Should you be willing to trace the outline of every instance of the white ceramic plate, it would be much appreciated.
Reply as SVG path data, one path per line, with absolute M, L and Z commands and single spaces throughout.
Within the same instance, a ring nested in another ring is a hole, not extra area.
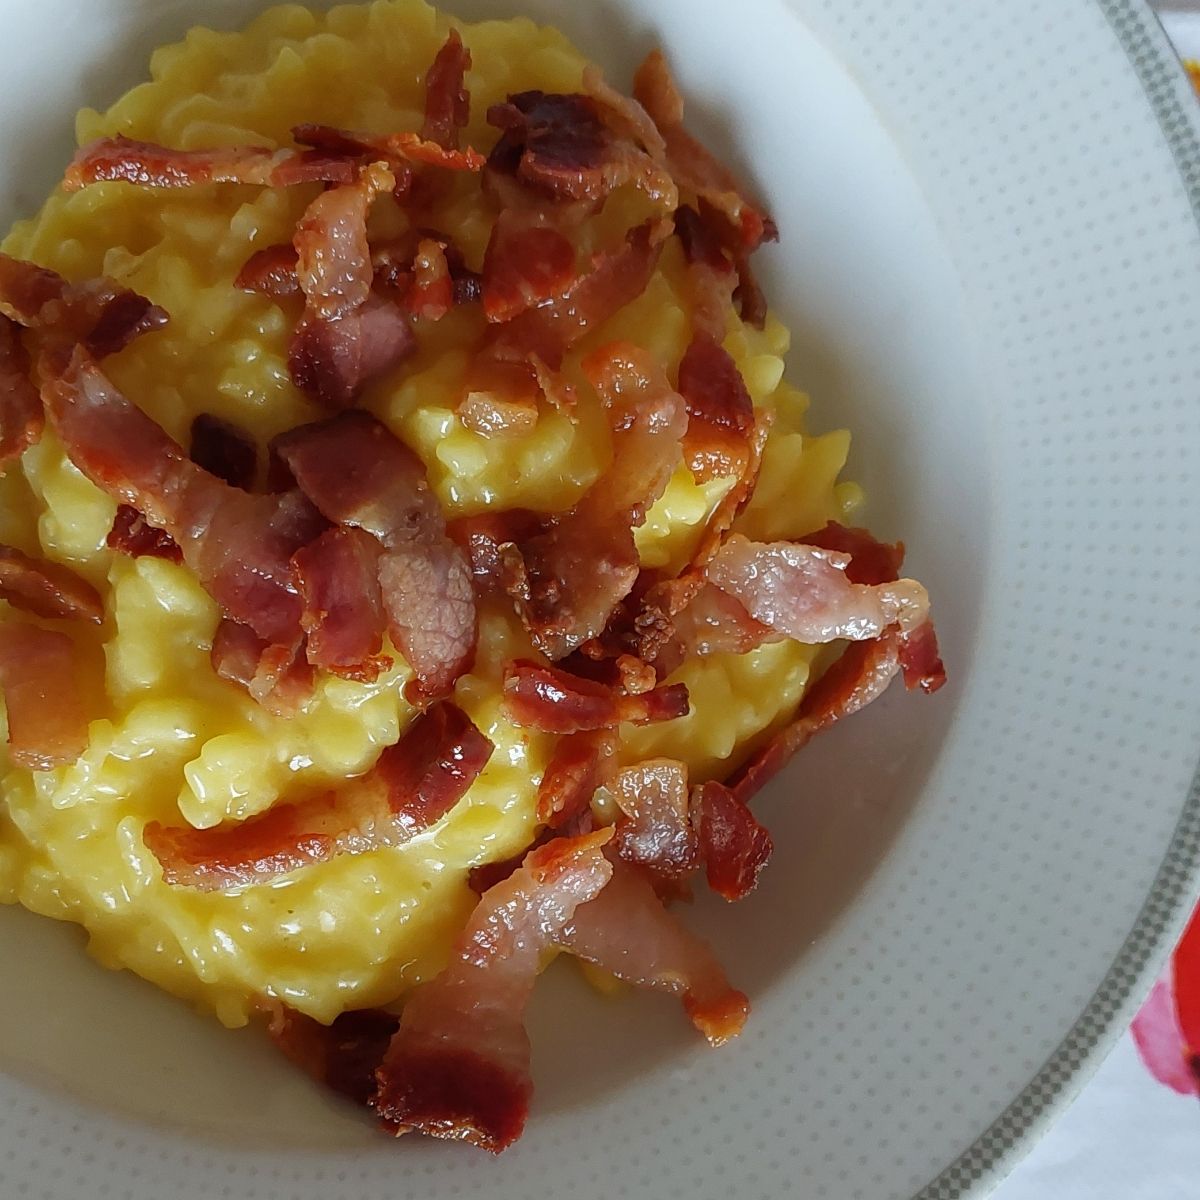
M 223 1033 L 131 978 L 109 975 L 85 959 L 76 933 L 15 911 L 0 913 L 0 1195 L 50 1198 L 304 1200 L 383 1195 L 522 1197 L 805 1197 L 809 1200 L 943 1200 L 982 1193 L 1103 1053 L 1177 928 L 1197 877 L 1200 806 L 1193 782 L 1200 733 L 1197 455 L 1200 451 L 1200 158 L 1193 101 L 1151 14 L 1134 0 L 740 0 L 736 5 L 674 0 L 463 0 L 461 16 L 522 11 L 560 23 L 622 82 L 651 42 L 670 48 L 702 131 L 760 182 L 785 235 L 765 261 L 771 295 L 798 333 L 790 370 L 815 393 L 817 422 L 855 429 L 853 475 L 869 485 L 876 527 L 908 538 L 913 568 L 932 588 L 953 683 L 932 702 L 894 694 L 808 752 L 762 802 L 779 849 L 761 890 L 741 907 L 702 906 L 697 917 L 757 1006 L 745 1036 L 715 1055 L 698 1047 L 672 1006 L 646 996 L 613 1006 L 553 975 L 534 1003 L 536 1108 L 524 1141 L 497 1161 L 454 1145 L 387 1142 L 311 1088 L 252 1037 Z M 106 104 L 141 76 L 149 49 L 201 19 L 229 27 L 254 12 L 258 0 L 9 0 L 0 51 L 3 218 L 29 210 L 62 169 L 78 104 Z

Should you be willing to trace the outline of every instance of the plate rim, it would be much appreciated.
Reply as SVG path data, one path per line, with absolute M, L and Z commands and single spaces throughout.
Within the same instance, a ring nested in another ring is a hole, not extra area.
M 1200 767 L 1198 763 L 1177 824 L 1150 891 L 1114 961 L 1073 1026 L 1020 1093 L 971 1145 L 914 1195 L 911 1200 L 959 1200 L 986 1195 L 1004 1180 L 1098 1069 L 1129 1024 L 1182 931 L 1200 893 Z M 1094 0 L 1131 63 L 1174 160 L 1198 229 L 1200 225 L 1200 103 L 1158 16 L 1148 0 Z

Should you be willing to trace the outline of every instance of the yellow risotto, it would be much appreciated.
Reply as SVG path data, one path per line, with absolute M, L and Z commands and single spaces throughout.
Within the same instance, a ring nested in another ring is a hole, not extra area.
M 69 565 L 98 588 L 106 603 L 104 624 L 73 635 L 82 647 L 90 744 L 77 763 L 38 773 L 3 763 L 5 804 L 0 811 L 0 898 L 87 928 L 92 953 L 105 966 L 128 969 L 238 1026 L 267 995 L 326 1023 L 344 1010 L 388 1003 L 439 970 L 475 899 L 465 880 L 470 866 L 518 853 L 534 836 L 534 800 L 551 739 L 511 725 L 500 713 L 500 675 L 504 661 L 531 651 L 512 609 L 491 601 L 482 608 L 478 659 L 453 696 L 497 748 L 486 769 L 450 815 L 406 845 L 336 858 L 266 884 L 216 893 L 169 886 L 141 837 L 147 821 L 208 828 L 364 772 L 414 715 L 401 690 L 409 672 L 401 661 L 370 685 L 319 674 L 314 702 L 296 718 L 275 717 L 212 671 L 209 654 L 220 611 L 189 571 L 163 559 L 125 557 L 105 547 L 116 503 L 75 470 L 50 431 L 0 481 L 0 541 Z M 291 320 L 276 301 L 236 290 L 233 279 L 252 251 L 289 239 L 316 185 L 276 190 L 222 184 L 167 192 L 111 183 L 51 196 L 37 216 L 14 227 L 2 248 L 79 280 L 104 273 L 167 309 L 172 322 L 105 364 L 120 389 L 181 442 L 194 415 L 213 412 L 265 440 L 322 414 L 290 382 L 286 361 Z M 151 77 L 102 114 L 85 109 L 76 122 L 80 143 L 117 133 L 181 148 L 289 142 L 289 128 L 305 120 L 362 129 L 416 129 L 421 123 L 424 74 L 450 26 L 421 0 L 380 0 L 319 15 L 297 6 L 275 7 L 238 34 L 196 30 L 151 60 Z M 578 424 L 548 410 L 527 435 L 490 440 L 464 428 L 454 412 L 479 314 L 461 307 L 423 333 L 416 357 L 372 384 L 362 401 L 421 457 L 448 517 L 518 507 L 560 511 L 573 503 L 605 466 L 609 441 L 599 404 L 583 402 Z M 805 429 L 806 398 L 781 378 L 789 333 L 772 317 L 761 332 L 744 326 L 730 308 L 725 341 L 757 405 L 776 414 L 757 491 L 738 528 L 758 539 L 796 537 L 854 512 L 860 491 L 837 480 L 849 446 L 845 432 L 811 435 Z M 785 640 L 748 653 L 691 660 L 677 674 L 689 686 L 692 712 L 673 722 L 621 731 L 624 760 L 665 754 L 686 761 L 696 781 L 727 772 L 794 710 L 807 682 L 814 650 Z M 463 143 L 486 149 L 494 139 L 485 110 L 515 90 L 579 90 L 585 60 L 560 33 L 518 19 L 459 26 L 475 63 L 467 76 L 472 112 Z M 579 354 L 617 337 L 638 342 L 673 375 L 691 334 L 682 253 L 672 239 L 644 295 L 582 343 Z M 683 463 L 636 537 L 644 565 L 680 567 L 728 481 L 696 485 Z M 478 267 L 490 224 L 478 188 L 450 187 L 438 221 Z M 636 196 L 612 217 L 628 225 Z

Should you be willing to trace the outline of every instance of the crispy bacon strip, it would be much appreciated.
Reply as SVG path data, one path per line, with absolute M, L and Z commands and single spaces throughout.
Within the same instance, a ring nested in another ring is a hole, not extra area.
M 293 137 L 299 144 L 313 147 L 334 155 L 347 155 L 361 159 L 380 159 L 403 167 L 412 164 L 435 166 L 458 171 L 479 171 L 486 159 L 471 147 L 462 150 L 445 147 L 416 133 L 406 132 L 375 134 L 346 130 L 315 124 L 302 124 L 292 130 Z
M 269 246 L 254 253 L 246 262 L 235 279 L 234 286 L 241 290 L 254 292 L 276 298 L 300 294 L 300 285 L 297 273 L 299 255 L 293 243 L 282 243 Z
M 460 132 L 469 122 L 470 97 L 465 85 L 465 74 L 472 62 L 470 51 L 464 47 L 458 30 L 451 29 L 445 42 L 436 56 L 425 78 L 426 95 L 424 120 L 421 131 L 421 138 L 450 150 L 458 150 L 460 142 Z
M 257 473 L 257 447 L 250 435 L 236 425 L 208 413 L 201 413 L 194 418 L 191 426 L 189 456 L 194 463 L 231 486 L 244 490 L 252 489 Z
M 810 644 L 821 644 L 843 638 L 858 641 L 879 637 L 887 627 L 897 623 L 903 632 L 913 631 L 928 618 L 928 597 L 922 585 L 910 579 L 875 585 L 854 584 L 844 574 L 851 556 L 817 547 L 783 542 L 765 544 L 752 542 L 737 533 L 728 538 L 706 569 L 709 581 L 736 598 L 756 620 L 782 635 Z
M 750 444 L 755 422 L 753 403 L 736 363 L 725 349 L 706 334 L 697 333 L 692 340 L 679 366 L 678 389 L 686 403 L 689 421 L 683 444 L 685 459 L 697 482 L 702 483 L 715 478 L 744 475 L 751 451 Z
M 732 250 L 751 251 L 765 240 L 777 240 L 778 233 L 773 221 L 750 201 L 738 180 L 699 142 L 683 128 L 683 102 L 662 52 L 656 49 L 650 53 L 638 69 L 634 78 L 634 97 L 648 113 L 663 136 L 666 148 L 666 164 L 681 189 L 698 198 L 702 211 L 709 208 L 722 224 L 723 239 Z
M 624 722 L 642 725 L 675 719 L 689 713 L 688 689 L 682 684 L 673 684 L 635 695 L 624 695 L 612 688 L 558 669 L 526 660 L 516 660 L 506 665 L 503 684 L 503 708 L 509 718 L 519 725 L 550 733 L 570 734 L 581 731 L 611 729 Z
M 510 321 L 521 313 L 563 294 L 576 280 L 576 253 L 574 245 L 563 232 L 534 209 L 505 209 L 497 216 L 484 257 L 482 276 L 482 297 L 486 319 L 493 323 Z
M 689 932 L 675 916 L 665 908 L 649 881 L 635 868 L 620 862 L 614 864 L 612 878 L 596 899 L 578 908 L 555 942 L 565 950 L 596 965 L 631 984 L 679 995 L 693 1024 L 715 1046 L 739 1034 L 750 1008 L 746 996 L 732 987 L 708 946 Z
M 761 751 L 740 768 L 727 782 L 735 797 L 745 804 L 800 750 L 817 734 L 829 728 L 839 720 L 856 712 L 883 694 L 899 670 L 899 634 L 894 630 L 887 630 L 880 638 L 852 643 L 805 694 L 793 723 L 786 727 Z
M 150 524 L 168 533 L 179 544 L 184 561 L 230 617 L 249 625 L 268 643 L 292 646 L 299 639 L 301 603 L 291 575 L 290 556 L 319 533 L 325 522 L 298 492 L 254 497 L 232 487 L 192 463 L 159 426 L 121 394 L 86 352 L 78 348 L 67 366 L 44 384 L 43 397 L 52 423 L 71 461 L 102 490 L 138 510 Z
M 622 859 L 649 871 L 656 877 L 672 883 L 682 882 L 696 870 L 699 864 L 699 844 L 690 819 L 687 768 L 682 762 L 669 759 L 652 759 L 621 770 L 617 775 L 612 791 L 622 815 L 617 824 L 613 845 Z
M 361 307 L 336 320 L 327 320 L 307 315 L 299 321 L 289 352 L 289 372 L 296 387 L 327 408 L 338 409 L 351 405 L 368 383 L 398 365 L 413 353 L 416 343 L 406 314 L 395 305 L 372 295 Z
M 381 653 L 385 619 L 378 577 L 382 546 L 373 536 L 359 529 L 340 525 L 296 552 L 292 559 L 304 605 L 301 623 L 307 636 L 308 662 L 346 678 L 370 683 L 393 661 Z
M 331 522 L 361 528 L 379 540 L 384 550 L 379 562 L 379 577 L 390 636 L 416 674 L 412 695 L 425 699 L 447 692 L 473 661 L 477 629 L 476 601 L 467 557 L 447 536 L 444 514 L 428 483 L 423 462 L 380 422 L 362 411 L 349 411 L 323 422 L 297 429 L 276 440 L 275 447 L 304 491 Z
M 376 1090 L 375 1073 L 399 1024 L 399 1018 L 387 1012 L 375 1009 L 356 1010 L 342 1013 L 328 1027 L 278 1002 L 269 1005 L 268 1034 L 285 1056 L 319 1083 L 361 1107 L 367 1107 Z
M 456 945 L 449 965 L 441 975 L 415 991 L 406 1003 L 399 1028 L 377 1073 L 378 1092 L 373 1103 L 385 1127 L 398 1134 L 417 1131 L 437 1137 L 468 1141 L 497 1154 L 519 1137 L 526 1119 L 533 1086 L 529 1070 L 530 1045 L 523 1018 L 539 970 L 541 954 L 554 943 L 579 909 L 601 893 L 613 872 L 602 852 L 608 830 L 571 839 L 559 838 L 531 852 L 520 869 L 484 894 Z
M 486 512 L 453 520 L 447 526 L 447 534 L 464 552 L 468 560 L 476 589 L 481 592 L 502 587 L 504 571 L 501 552 L 503 547 L 532 538 L 544 525 L 544 515 L 523 509 L 512 509 L 499 512 Z
M 208 891 L 264 882 L 342 853 L 356 854 L 404 843 L 442 818 L 461 799 L 489 760 L 494 746 L 460 709 L 445 701 L 416 716 L 395 745 L 386 748 L 368 774 L 343 784 L 341 788 L 294 804 L 278 805 L 240 824 L 209 829 L 169 828 L 153 821 L 145 827 L 144 840 L 161 865 L 166 882 Z
M 773 843 L 769 833 L 754 817 L 747 806 L 731 789 L 716 781 L 709 781 L 692 792 L 691 815 L 710 888 L 728 901 L 740 900 L 752 891 L 773 850 Z
M 0 623 L 0 689 L 3 693 L 7 715 L 9 755 L 14 763 L 32 770 L 44 770 L 74 762 L 87 747 L 88 725 L 77 690 L 74 646 L 67 636 L 31 625 L 8 621 Z
M 175 563 L 182 563 L 182 553 L 178 545 L 170 535 L 148 524 L 137 509 L 127 504 L 120 504 L 117 508 L 112 527 L 106 539 L 106 544 L 109 548 L 133 557 L 149 556 L 162 558 Z
M 486 120 L 503 133 L 487 160 L 492 169 L 515 173 L 517 179 L 532 189 L 559 200 L 600 202 L 622 185 L 632 183 L 670 212 L 677 203 L 677 191 L 667 167 L 627 137 L 619 137 L 605 122 L 603 114 L 611 109 L 584 93 L 558 94 L 534 90 L 509 95 L 506 102 L 489 107 Z
M 62 185 L 69 193 L 99 182 L 122 181 L 146 187 L 167 188 L 188 187 L 213 183 L 236 183 L 281 187 L 310 182 L 342 184 L 352 181 L 356 165 L 344 156 L 257 146 L 240 146 L 191 151 L 174 149 L 117 135 L 99 139 L 80 149 L 68 168 Z
M 103 622 L 104 608 L 102 598 L 89 583 L 67 567 L 44 559 L 32 557 L 13 547 L 0 544 L 0 596 L 15 607 L 42 617 L 81 620 L 96 624 Z
M 537 821 L 553 829 L 560 829 L 577 819 L 590 803 L 597 788 L 608 785 L 615 767 L 616 738 L 611 730 L 576 732 L 561 738 L 544 772 L 537 794 Z
M 0 253 L 0 312 L 20 325 L 35 329 L 63 344 L 80 343 L 94 358 L 101 358 L 119 351 L 141 334 L 163 327 L 168 321 L 167 313 L 144 297 L 103 277 L 71 284 L 56 272 Z
M 641 349 L 621 342 L 597 351 L 582 364 L 586 375 L 606 405 L 613 432 L 613 462 L 571 511 L 553 520 L 546 532 L 503 552 L 509 575 L 507 587 L 520 606 L 522 618 L 540 650 L 556 661 L 601 633 L 617 605 L 628 595 L 640 571 L 632 530 L 644 522 L 647 510 L 663 493 L 677 462 L 685 418 L 682 399 L 670 386 L 658 365 Z
M 657 266 L 663 239 L 669 231 L 669 225 L 659 222 L 648 222 L 630 230 L 623 245 L 616 250 L 599 254 L 593 260 L 593 269 L 581 275 L 559 296 L 526 311 L 499 327 L 489 349 L 496 357 L 521 360 L 535 354 L 550 369 L 557 371 L 567 350 L 634 300 L 644 291 Z
M 0 315 L 0 469 L 39 441 L 44 425 L 44 412 L 38 392 L 31 381 L 29 357 L 22 343 L 18 326 L 6 316 Z
M 277 716 L 290 717 L 304 710 L 312 696 L 315 677 L 312 666 L 306 661 L 301 641 L 291 645 L 269 645 L 249 627 L 224 617 L 218 624 L 209 658 L 217 675 L 241 686 L 263 707 Z

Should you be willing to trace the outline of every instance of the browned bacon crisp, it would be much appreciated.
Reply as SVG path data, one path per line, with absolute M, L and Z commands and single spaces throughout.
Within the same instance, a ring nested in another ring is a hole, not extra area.
M 145 827 L 145 843 L 160 862 L 167 882 L 208 891 L 262 882 L 343 853 L 359 853 L 404 842 L 440 819 L 459 801 L 491 757 L 493 745 L 461 710 L 445 701 L 418 715 L 396 744 L 384 750 L 373 768 L 365 775 L 299 803 L 278 805 L 241 823 L 204 830 L 170 828 L 153 821 Z
M 45 770 L 74 762 L 87 747 L 88 723 L 77 689 L 76 653 L 71 639 L 64 634 L 13 621 L 0 622 L 0 686 L 7 714 L 9 755 L 14 763 L 32 770 Z

